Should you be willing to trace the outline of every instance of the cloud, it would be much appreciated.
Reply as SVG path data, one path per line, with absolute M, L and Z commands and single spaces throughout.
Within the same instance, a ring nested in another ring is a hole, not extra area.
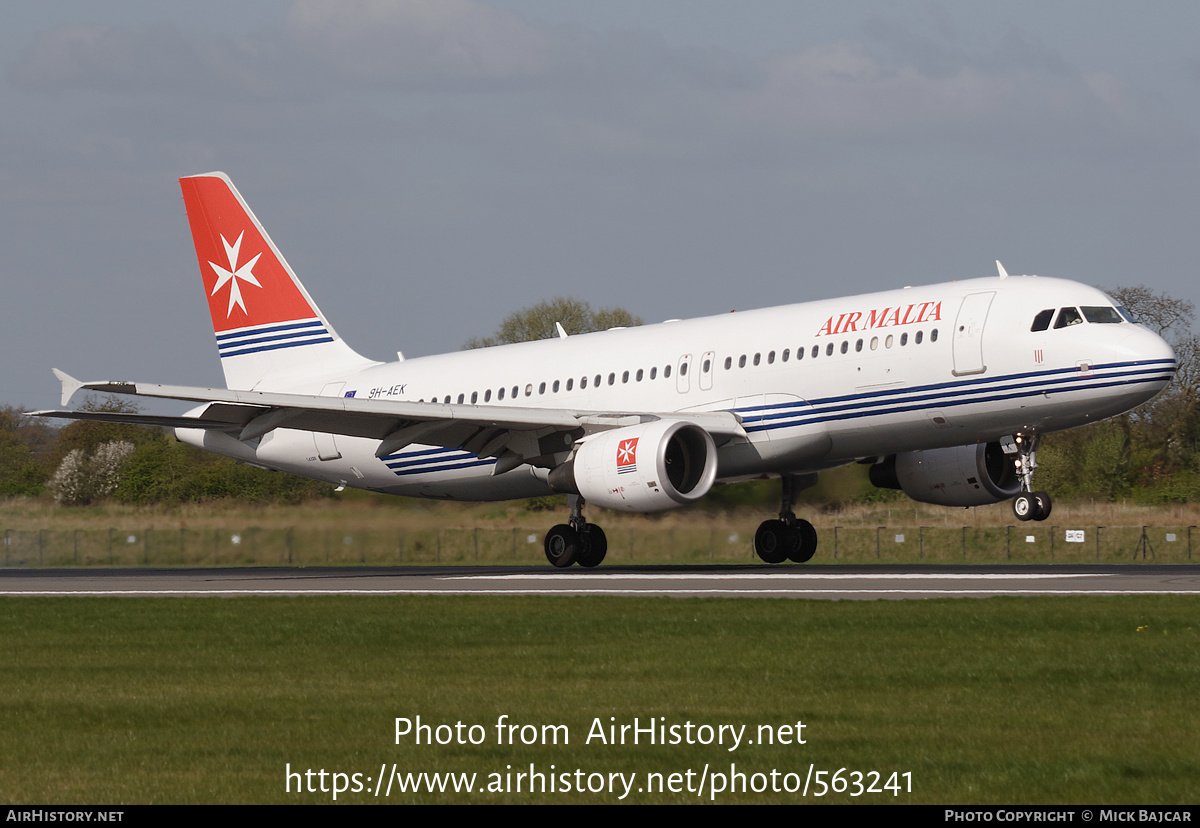
M 39 34 L 23 55 L 8 67 L 8 80 L 25 91 L 56 93 L 80 91 L 109 94 L 153 94 L 207 98 L 216 96 L 250 98 L 293 97 L 304 88 L 289 81 L 294 71 L 283 43 L 267 34 L 241 38 L 201 37 L 181 32 L 174 26 L 163 24 L 134 28 L 110 25 L 84 24 L 59 27 Z
M 550 62 L 555 39 L 547 32 L 506 11 L 468 0 L 296 0 L 287 11 L 286 30 L 296 44 L 344 80 L 373 84 L 397 84 L 408 87 L 476 86 L 526 81 L 544 74 Z

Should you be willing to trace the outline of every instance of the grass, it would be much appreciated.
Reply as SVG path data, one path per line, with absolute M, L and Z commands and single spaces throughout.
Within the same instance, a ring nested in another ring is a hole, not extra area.
M 459 504 L 380 497 L 375 499 L 325 500 L 294 507 L 223 503 L 154 508 L 111 505 L 69 509 L 38 501 L 11 500 L 0 504 L 1 567 L 80 566 L 183 566 L 456 563 L 522 563 L 544 565 L 542 537 L 549 526 L 565 519 L 565 511 L 529 511 L 524 501 L 507 504 Z M 1152 547 L 1143 560 L 1165 563 L 1185 563 L 1200 558 L 1200 504 L 1147 507 L 1122 504 L 1061 503 L 1046 523 L 1017 523 L 1007 503 L 964 511 L 899 502 L 890 504 L 858 505 L 809 515 L 821 533 L 817 562 L 858 563 L 1132 563 L 1144 525 Z M 762 509 L 742 508 L 728 511 L 696 508 L 643 517 L 589 508 L 588 516 L 606 529 L 612 563 L 757 563 L 751 547 L 754 529 L 767 514 Z M 1066 543 L 1066 529 L 1083 529 L 1085 543 Z
M 1185 804 L 1194 801 L 1197 774 L 1200 612 L 1193 598 L 1141 596 L 1121 598 L 1005 598 L 908 602 L 826 602 L 710 599 L 422 597 L 181 599 L 6 599 L 0 650 L 0 797 L 10 803 L 290 803 L 331 801 L 329 794 L 285 793 L 285 767 L 377 775 L 382 762 L 406 771 L 503 772 L 527 768 L 648 774 L 737 768 L 744 773 L 843 769 L 912 772 L 912 794 L 826 797 L 820 800 L 953 804 Z M 594 719 L 607 723 L 664 717 L 666 724 L 805 725 L 805 745 L 673 746 L 584 744 Z M 425 724 L 483 724 L 487 739 L 478 746 L 396 744 L 394 719 L 419 716 Z M 391 802 L 615 802 L 613 794 L 392 794 Z M 493 725 L 502 714 L 515 724 L 566 724 L 569 745 L 498 745 Z M 798 794 L 738 793 L 719 796 L 720 802 L 795 802 Z M 698 802 L 694 793 L 635 793 L 626 802 Z M 340 802 L 377 802 L 360 792 L 339 797 Z

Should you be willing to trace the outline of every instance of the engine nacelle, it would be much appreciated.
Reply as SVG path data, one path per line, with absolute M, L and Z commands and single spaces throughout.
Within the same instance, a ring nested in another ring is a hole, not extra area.
M 590 436 L 580 443 L 573 460 L 553 470 L 547 480 L 555 490 L 579 493 L 590 503 L 605 508 L 639 512 L 660 511 L 685 505 L 703 497 L 713 485 L 717 470 L 716 447 L 711 435 L 699 426 L 679 421 L 658 420 L 653 422 L 600 432 Z
M 946 506 L 975 506 L 999 502 L 1015 496 L 1022 490 L 1012 458 L 1004 453 L 999 443 L 993 443 L 919 451 L 890 456 L 870 468 L 870 480 L 876 487 L 902 489 L 912 500 Z

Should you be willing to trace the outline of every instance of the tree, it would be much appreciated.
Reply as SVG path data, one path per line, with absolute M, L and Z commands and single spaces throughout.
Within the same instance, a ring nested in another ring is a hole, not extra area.
M 1117 418 L 1127 429 L 1130 473 L 1143 487 L 1172 493 L 1164 496 L 1174 499 L 1196 488 L 1195 481 L 1187 479 L 1200 473 L 1200 424 L 1196 415 L 1200 412 L 1200 340 L 1189 328 L 1196 315 L 1193 302 L 1155 292 L 1144 286 L 1114 288 L 1107 291 L 1117 302 L 1131 312 L 1138 321 L 1155 331 L 1174 347 L 1177 363 L 1176 375 L 1170 386 L 1160 395 L 1129 414 Z
M 1172 337 L 1190 335 L 1189 327 L 1194 318 L 1194 306 L 1191 301 L 1172 297 L 1165 293 L 1156 294 L 1150 289 L 1141 285 L 1129 287 L 1121 286 L 1105 291 L 1121 305 L 1131 312 L 1139 322 L 1171 341 Z
M 463 348 L 470 349 L 520 342 L 554 338 L 557 334 L 555 323 L 560 323 L 569 335 L 605 330 L 615 327 L 632 327 L 644 324 L 643 320 L 620 308 L 602 308 L 594 311 L 588 302 L 576 299 L 558 297 L 514 312 L 504 319 L 494 335 L 482 338 L 471 338 Z
M 0 497 L 17 496 L 34 496 L 41 493 L 43 484 L 51 469 L 47 458 L 53 447 L 56 436 L 55 432 L 40 419 L 28 417 L 18 409 L 4 406 L 0 411 Z

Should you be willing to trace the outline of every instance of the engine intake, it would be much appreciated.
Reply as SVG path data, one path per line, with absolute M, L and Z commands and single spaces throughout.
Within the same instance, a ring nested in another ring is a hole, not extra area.
M 579 442 L 574 458 L 550 473 L 548 483 L 556 490 L 581 494 L 588 502 L 605 508 L 640 512 L 659 511 L 678 507 L 695 501 L 706 495 L 715 480 L 717 468 L 715 443 L 708 432 L 696 425 L 680 421 L 658 420 L 648 423 L 600 432 Z

